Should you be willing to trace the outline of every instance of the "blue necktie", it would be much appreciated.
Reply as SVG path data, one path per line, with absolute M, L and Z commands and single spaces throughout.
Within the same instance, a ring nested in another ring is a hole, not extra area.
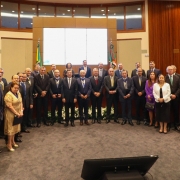
M 26 88 L 24 83 L 22 82 L 21 81 L 21 85 L 23 89 L 24 93 L 24 98 L 26 95 Z

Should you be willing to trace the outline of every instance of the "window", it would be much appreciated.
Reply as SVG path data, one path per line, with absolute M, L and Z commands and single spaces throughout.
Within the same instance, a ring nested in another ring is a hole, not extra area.
M 59 17 L 69 17 L 67 18 L 72 17 L 72 7 L 57 7 L 56 10 L 56 16 Z
M 88 18 L 89 16 L 89 8 L 81 8 L 77 7 L 79 8 L 74 8 L 73 11 L 73 15 L 75 18 L 79 18 L 77 17 L 82 18 Z
M 13 3 L 7 2 L 2 1 L 1 4 L 1 27 L 10 28 L 18 28 L 18 5 L 17 3 Z
M 38 11 L 39 17 L 54 17 L 55 15 L 55 7 L 51 6 L 38 6 Z
M 91 8 L 91 18 L 106 18 L 106 8 L 105 7 L 101 8 L 97 7 L 98 8 Z
M 20 28 L 24 28 L 29 29 L 27 28 L 32 28 L 32 20 L 34 16 L 37 16 L 37 7 L 36 5 L 32 5 L 20 4 Z
M 140 5 L 132 5 L 130 6 L 126 6 L 126 30 L 138 29 L 142 29 L 142 6 Z

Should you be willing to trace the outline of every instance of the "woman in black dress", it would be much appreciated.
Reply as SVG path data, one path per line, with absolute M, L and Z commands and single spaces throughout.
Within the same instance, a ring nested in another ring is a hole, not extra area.
M 156 119 L 160 124 L 160 128 L 159 132 L 162 133 L 164 132 L 166 135 L 167 131 L 167 125 L 170 121 L 170 100 L 171 100 L 170 96 L 171 94 L 170 85 L 167 83 L 165 81 L 164 75 L 160 74 L 158 78 L 158 82 L 154 84 L 153 90 L 153 94 L 155 99 L 155 103 Z

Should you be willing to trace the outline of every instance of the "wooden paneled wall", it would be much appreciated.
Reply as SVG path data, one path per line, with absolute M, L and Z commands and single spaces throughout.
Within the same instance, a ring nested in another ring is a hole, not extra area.
M 151 60 L 155 61 L 156 65 L 156 67 L 160 68 L 164 75 L 166 72 L 166 67 L 173 64 L 177 66 L 177 71 L 180 72 L 180 51 L 179 53 L 180 47 L 180 2 L 176 1 L 157 1 L 149 0 L 148 2 L 149 30 L 149 58 L 150 62 Z
M 37 63 L 36 62 L 36 55 L 38 39 L 40 39 L 40 49 L 42 59 L 43 57 L 43 28 L 107 28 L 108 30 L 108 37 L 107 39 L 108 43 L 108 47 L 107 47 L 109 50 L 111 39 L 114 46 L 114 51 L 117 52 L 117 41 L 116 32 L 117 34 L 116 25 L 116 19 L 109 19 L 105 18 L 103 19 L 83 18 L 69 18 L 49 17 L 34 17 L 33 20 L 33 64 Z M 73 65 L 73 70 L 77 73 L 80 66 Z M 65 64 L 64 66 L 57 66 L 57 67 L 62 73 L 65 68 Z M 47 71 L 51 70 L 50 69 L 50 66 L 46 66 Z M 91 68 L 97 67 L 97 65 L 92 65 Z M 108 65 L 106 65 L 105 68 L 108 68 Z M 87 61 L 88 63 L 88 58 Z M 97 64 L 99 63 L 98 61 Z

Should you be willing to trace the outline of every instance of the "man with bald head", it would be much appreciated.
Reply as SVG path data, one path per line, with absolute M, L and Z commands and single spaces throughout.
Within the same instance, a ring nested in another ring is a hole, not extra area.
M 91 91 L 91 86 L 90 79 L 85 77 L 86 73 L 85 70 L 80 70 L 80 78 L 77 79 L 78 93 L 78 101 L 79 109 L 80 121 L 80 125 L 83 125 L 83 120 L 86 125 L 89 125 L 88 118 L 88 107 Z
M 92 112 L 92 123 L 95 123 L 96 119 L 99 124 L 101 123 L 101 109 L 102 101 L 103 93 L 102 95 L 103 85 L 103 77 L 99 76 L 99 75 L 98 71 L 99 72 L 97 68 L 94 68 L 93 71 L 93 76 L 90 77 L 91 87 L 92 87 L 91 96 Z M 97 109 L 97 116 L 96 113 L 96 107 Z
M 57 68 L 55 71 L 54 69 L 54 77 L 50 79 L 50 88 L 51 104 L 51 123 L 52 125 L 56 122 L 55 115 L 55 111 L 57 107 L 58 109 L 58 123 L 63 123 L 62 120 L 62 105 L 63 107 L 62 100 L 62 91 L 61 93 L 62 85 L 62 79 L 60 77 L 60 72 Z
M 114 107 L 114 122 L 119 123 L 118 118 L 118 103 L 117 86 L 117 82 L 118 78 L 116 77 L 114 73 L 114 69 L 112 68 L 111 67 L 108 71 L 109 75 L 104 78 L 104 86 L 106 90 L 106 96 L 107 110 L 106 123 L 109 123 L 110 121 L 110 115 L 112 104 Z

